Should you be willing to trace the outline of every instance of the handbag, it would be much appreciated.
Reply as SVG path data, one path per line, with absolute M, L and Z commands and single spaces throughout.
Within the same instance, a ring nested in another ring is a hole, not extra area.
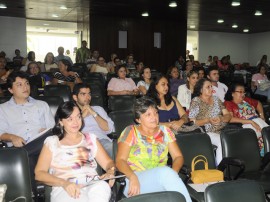
M 199 184 L 203 183 L 212 182 L 223 181 L 224 176 L 222 172 L 216 169 L 208 169 L 208 162 L 206 157 L 202 155 L 197 155 L 199 156 L 194 157 L 192 161 L 191 168 L 192 169 L 191 176 L 191 180 L 192 180 L 194 184 Z M 195 170 L 196 163 L 203 162 L 204 164 L 204 170 Z

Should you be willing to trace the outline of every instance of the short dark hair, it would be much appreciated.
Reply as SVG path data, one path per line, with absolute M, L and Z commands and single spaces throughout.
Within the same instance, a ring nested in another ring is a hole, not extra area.
M 195 86 L 194 89 L 194 97 L 200 96 L 201 95 L 201 91 L 205 82 L 207 81 L 212 82 L 207 78 L 203 78 L 199 80 L 198 81 Z
M 55 115 L 55 125 L 52 130 L 53 135 L 57 135 L 60 141 L 61 140 L 63 139 L 65 135 L 65 131 L 63 127 L 60 125 L 60 121 L 63 119 L 66 119 L 70 117 L 70 116 L 73 112 L 75 107 L 77 107 L 79 110 L 81 115 L 81 111 L 80 109 L 75 102 L 71 101 L 67 101 L 67 102 L 62 103 L 58 108 Z M 80 129 L 80 132 L 84 126 L 84 122 L 82 118 L 82 125 Z
M 209 66 L 208 68 L 207 75 L 210 75 L 210 72 L 215 70 L 219 71 L 219 70 L 218 66 L 214 65 L 213 66 Z
M 66 67 L 67 65 L 67 71 L 70 71 L 71 69 L 71 63 L 66 59 L 62 59 L 58 62 L 62 62 Z
M 126 66 L 123 64 L 119 65 L 118 64 L 115 68 L 115 73 L 118 74 L 118 72 L 122 67 L 126 69 L 127 70 Z
M 21 52 L 20 51 L 19 49 L 15 49 L 15 53 L 17 52 Z
M 20 71 L 14 71 L 11 73 L 10 74 L 7 79 L 7 86 L 8 88 L 12 88 L 13 83 L 15 82 L 17 77 L 19 77 L 23 79 L 27 79 L 25 80 L 29 81 L 29 77 L 27 73 Z
M 172 71 L 175 67 L 179 73 L 178 79 L 179 77 L 180 79 L 180 73 L 177 67 L 175 66 L 170 66 L 167 71 L 167 75 L 166 73 L 168 79 L 169 78 L 170 79 L 171 77 L 172 79 L 171 74 Z
M 243 83 L 232 83 L 228 89 L 228 90 L 225 95 L 225 99 L 226 101 L 230 101 L 233 100 L 232 93 L 235 92 L 236 88 L 238 87 L 242 87 L 246 88 L 245 87 Z
M 150 85 L 150 86 L 147 92 L 147 96 L 148 96 L 154 99 L 154 100 L 159 107 L 161 103 L 159 96 L 159 95 L 156 89 L 156 86 L 162 78 L 164 78 L 168 80 L 164 75 L 161 74 L 157 76 Z M 166 95 L 164 97 L 166 106 L 167 105 L 169 105 L 172 101 L 173 98 L 172 97 L 170 93 L 170 84 L 168 81 L 168 91 Z
M 28 60 L 31 61 L 32 61 L 32 54 L 36 54 L 35 53 L 34 51 L 29 51 L 27 57 Z
M 148 107 L 152 107 L 158 110 L 156 102 L 151 98 L 147 96 L 144 96 L 140 98 L 135 101 L 133 110 L 135 119 L 139 119 L 141 115 L 142 114 L 143 114 L 150 108 Z
M 88 88 L 91 89 L 89 84 L 85 83 L 78 83 L 74 85 L 72 94 L 78 96 L 78 95 L 80 91 L 80 89 L 84 88 Z
M 144 70 L 146 69 L 150 69 L 151 72 L 151 68 L 149 66 L 145 66 L 141 69 L 140 73 L 140 77 L 143 79 L 142 75 L 144 74 Z
M 260 62 L 260 64 L 259 62 L 257 69 L 258 67 L 258 73 L 260 73 L 262 67 L 263 68 L 264 67 L 266 71 L 267 69 L 266 65 Z

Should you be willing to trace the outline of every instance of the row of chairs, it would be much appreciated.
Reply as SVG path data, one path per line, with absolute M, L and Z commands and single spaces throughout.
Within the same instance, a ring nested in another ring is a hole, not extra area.
M 270 139 L 269 137 L 270 127 L 263 129 L 264 141 L 267 146 L 265 149 L 265 157 L 261 160 L 256 133 L 251 129 L 244 129 L 224 130 L 221 134 L 221 140 L 223 160 L 217 167 L 215 163 L 214 153 L 210 138 L 206 133 L 199 133 L 179 134 L 176 136 L 178 144 L 183 154 L 185 161 L 185 168 L 180 175 L 186 184 L 189 192 L 193 200 L 199 202 L 204 202 L 204 194 L 195 190 L 189 185 L 191 164 L 193 158 L 198 155 L 203 155 L 207 158 L 209 169 L 218 169 L 224 172 L 225 180 L 231 180 L 246 179 L 255 181 L 263 188 L 267 201 L 270 201 L 267 195 L 270 193 L 270 167 L 269 163 L 270 159 L 269 147 Z M 198 169 L 203 169 L 203 165 L 199 163 Z

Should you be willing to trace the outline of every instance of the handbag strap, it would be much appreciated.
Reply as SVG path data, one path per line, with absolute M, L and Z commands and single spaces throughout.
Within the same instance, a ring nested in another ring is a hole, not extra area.
M 191 166 L 192 172 L 195 171 L 195 167 L 197 163 L 202 162 L 204 163 L 205 170 L 208 170 L 208 162 L 206 157 L 202 155 L 197 155 L 199 156 L 194 157 L 192 161 L 192 165 Z

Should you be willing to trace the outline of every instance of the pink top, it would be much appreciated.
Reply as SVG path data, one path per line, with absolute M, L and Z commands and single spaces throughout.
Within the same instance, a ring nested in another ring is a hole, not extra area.
M 117 78 L 112 78 L 109 83 L 108 86 L 107 90 L 117 91 L 121 91 L 125 90 L 132 91 L 136 89 L 137 89 L 135 82 L 130 78 L 121 79 Z
M 261 80 L 268 80 L 267 75 L 263 74 L 265 75 L 263 75 L 259 73 L 255 74 L 252 76 L 252 81 L 255 82 L 255 85 L 258 86 L 258 81 Z

